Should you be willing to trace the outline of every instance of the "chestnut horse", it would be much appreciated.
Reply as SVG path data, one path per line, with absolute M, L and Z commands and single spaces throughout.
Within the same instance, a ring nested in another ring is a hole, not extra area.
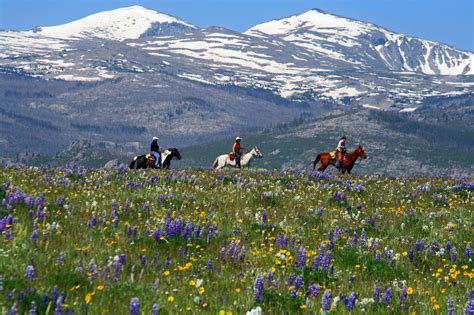
M 349 175 L 357 159 L 360 157 L 364 160 L 367 156 L 364 150 L 360 145 L 355 150 L 345 155 L 342 166 L 341 166 L 340 170 L 343 174 L 347 171 Z M 329 165 L 336 165 L 336 159 L 332 159 L 329 153 L 324 152 L 318 154 L 313 162 L 313 171 L 314 171 L 318 162 L 321 162 L 321 166 L 317 170 L 323 172 Z

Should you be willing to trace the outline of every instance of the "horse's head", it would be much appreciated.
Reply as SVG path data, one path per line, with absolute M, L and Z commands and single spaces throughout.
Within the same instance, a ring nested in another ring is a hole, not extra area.
M 173 148 L 171 149 L 170 150 L 173 158 L 176 158 L 177 160 L 181 160 L 181 156 L 180 153 L 177 148 Z
M 261 152 L 260 151 L 256 145 L 251 151 L 252 155 L 258 158 L 263 158 L 263 156 Z
M 359 157 L 360 156 L 362 159 L 366 159 L 367 157 L 367 156 L 362 146 L 359 145 L 357 149 L 357 153 Z

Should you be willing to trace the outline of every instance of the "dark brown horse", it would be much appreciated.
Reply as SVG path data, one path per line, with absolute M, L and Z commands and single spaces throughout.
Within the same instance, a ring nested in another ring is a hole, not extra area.
M 137 169 L 156 168 L 156 160 L 153 158 L 147 158 L 146 155 L 142 155 L 134 157 L 134 158 L 130 164 L 130 169 Z M 162 159 L 161 167 L 165 169 L 169 169 L 170 167 L 171 160 L 174 158 L 181 161 L 181 156 L 179 151 L 175 148 L 171 148 L 161 153 L 161 161 Z
M 349 175 L 357 159 L 360 157 L 364 160 L 367 156 L 364 150 L 360 145 L 355 150 L 345 155 L 342 166 L 341 166 L 340 170 L 343 174 L 347 171 Z M 335 165 L 337 160 L 332 158 L 328 152 L 324 152 L 318 154 L 313 162 L 313 171 L 314 171 L 318 162 L 321 162 L 321 166 L 317 170 L 323 172 L 329 165 Z

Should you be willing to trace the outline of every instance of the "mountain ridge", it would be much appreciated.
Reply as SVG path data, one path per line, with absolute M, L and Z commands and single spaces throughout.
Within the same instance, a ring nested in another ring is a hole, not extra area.
M 53 26 L 42 27 L 38 27 L 32 31 L 47 37 L 66 39 L 78 39 L 92 37 L 115 40 L 137 39 L 148 31 L 154 23 L 165 24 L 179 24 L 190 29 L 197 29 L 197 27 L 187 22 L 169 15 L 136 5 L 135 6 L 125 7 L 107 11 L 99 12 L 65 24 Z M 108 30 L 113 28 L 115 31 Z

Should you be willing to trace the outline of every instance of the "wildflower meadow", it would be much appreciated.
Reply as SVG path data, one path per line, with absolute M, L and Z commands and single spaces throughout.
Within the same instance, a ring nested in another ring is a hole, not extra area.
M 0 166 L 0 313 L 5 314 L 291 314 L 301 313 L 316 314 L 474 314 L 474 267 L 471 250 L 474 233 L 474 183 L 472 178 L 457 179 L 426 177 L 343 176 L 318 173 L 242 170 L 217 172 L 203 169 L 163 170 L 96 170 L 73 166 L 61 168 L 9 166 Z

